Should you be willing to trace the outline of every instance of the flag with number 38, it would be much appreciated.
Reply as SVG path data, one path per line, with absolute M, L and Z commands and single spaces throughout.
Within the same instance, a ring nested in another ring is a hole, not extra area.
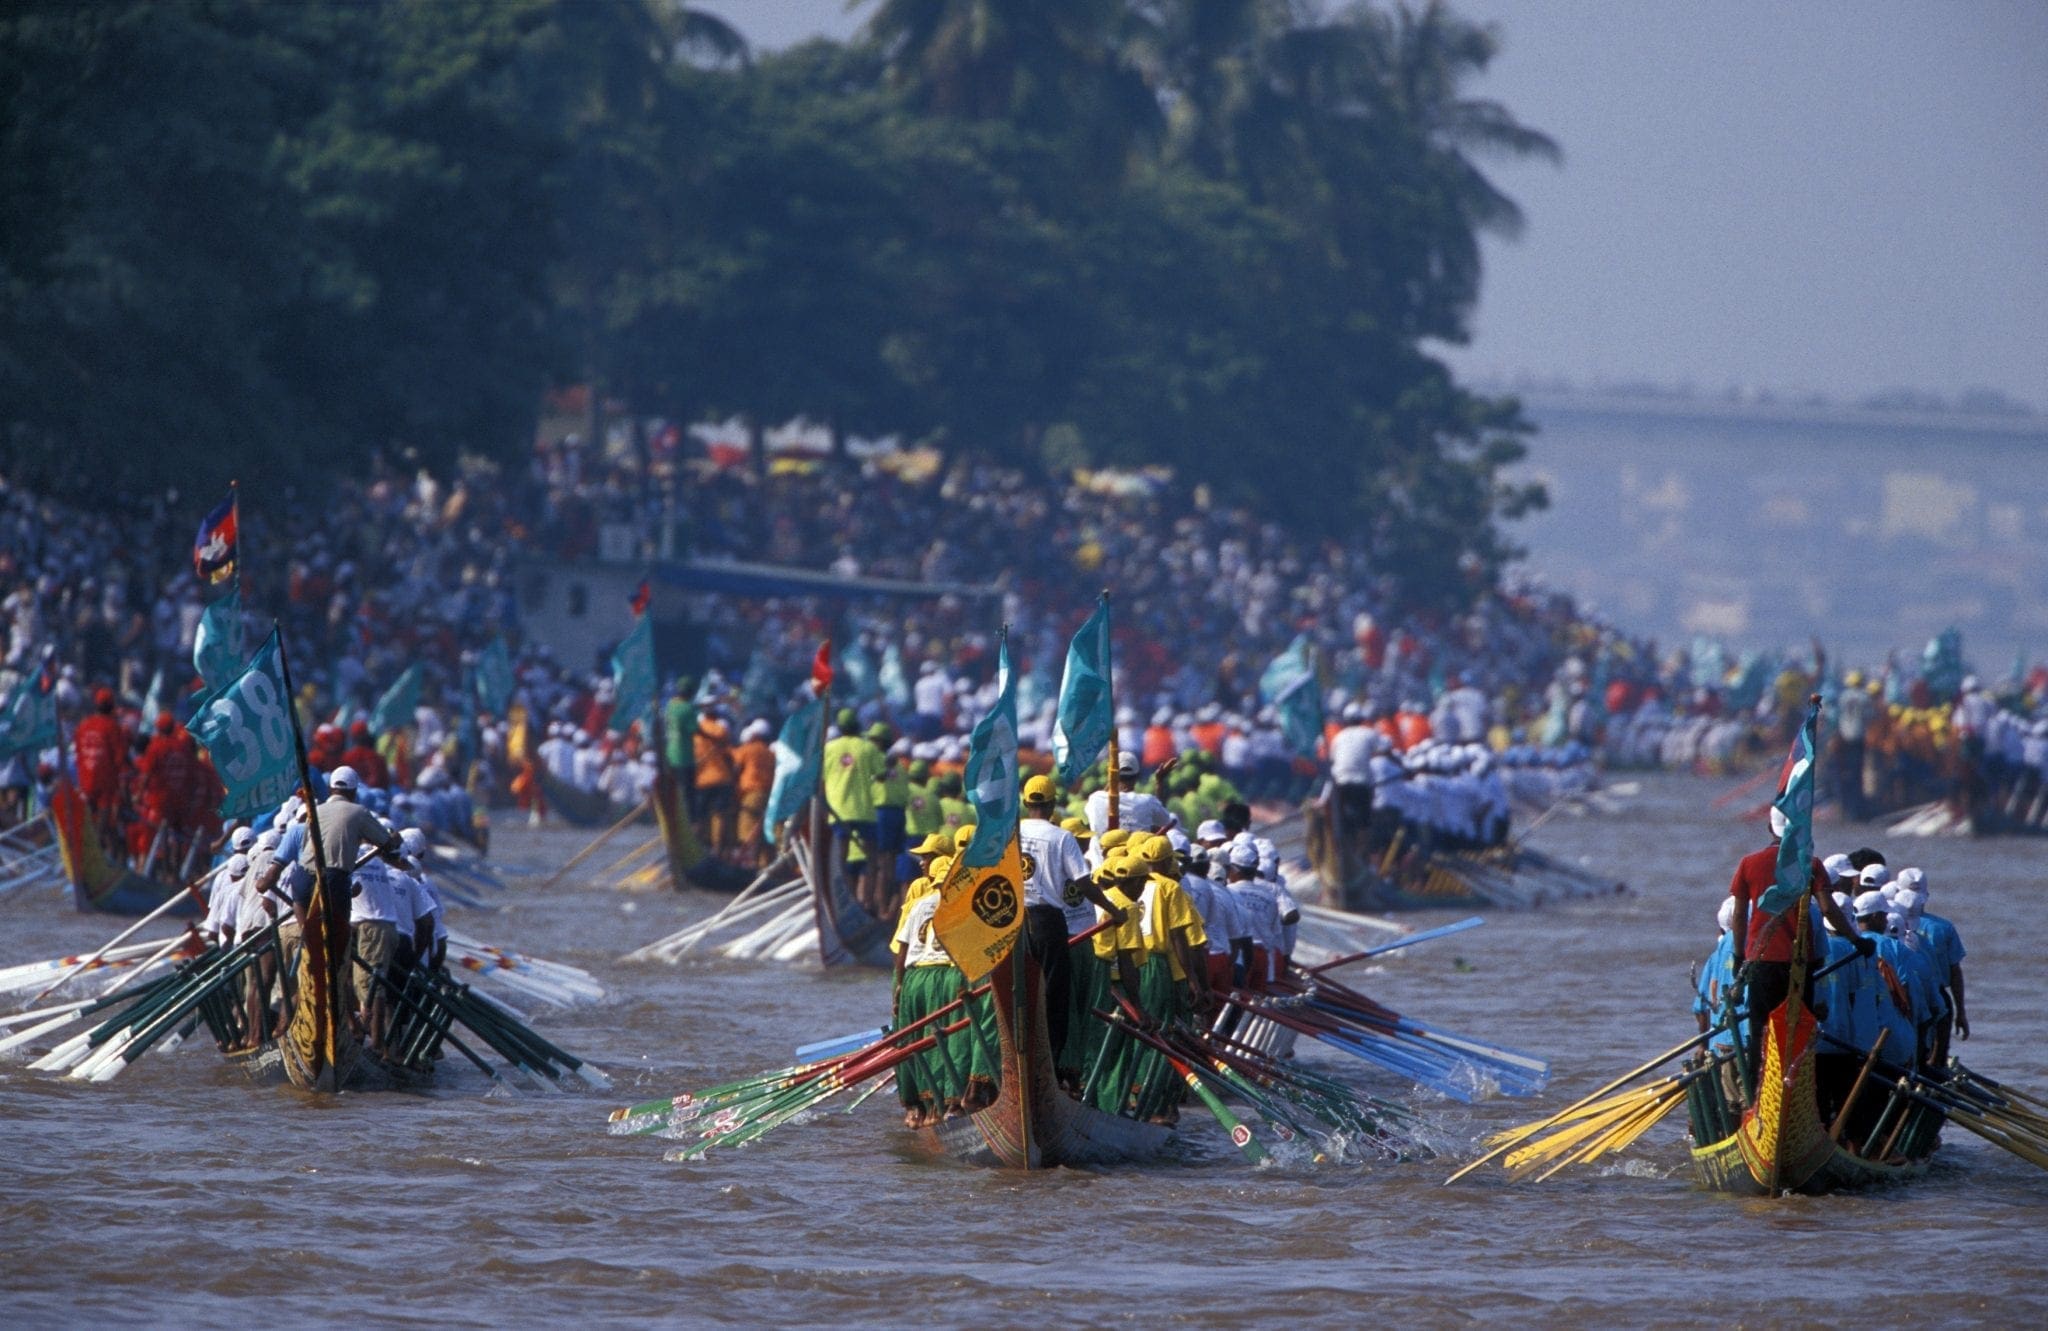
M 240 674 L 204 698 L 187 727 L 209 754 L 227 792 L 220 811 L 224 819 L 246 818 L 278 804 L 296 788 L 297 778 L 291 721 L 281 665 L 279 636 L 275 628 Z

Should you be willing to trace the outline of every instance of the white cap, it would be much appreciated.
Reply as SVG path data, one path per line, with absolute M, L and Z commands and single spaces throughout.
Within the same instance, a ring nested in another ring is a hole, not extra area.
M 1854 878 L 1855 873 L 1848 855 L 1844 853 L 1837 853 L 1827 857 L 1822 863 L 1830 884 L 1842 881 L 1846 877 Z
M 1886 917 L 1886 929 L 1887 933 L 1898 936 L 1904 933 L 1907 927 L 1907 917 L 1897 912 L 1887 912 Z
M 1854 897 L 1853 906 L 1856 915 L 1859 919 L 1867 916 L 1887 913 L 1887 903 L 1882 893 L 1875 891 L 1867 891 Z
M 1895 899 L 1898 907 L 1908 915 L 1916 918 L 1923 912 L 1927 899 L 1927 893 L 1906 888 L 1901 883 L 1901 890 Z
M 1234 868 L 1255 869 L 1259 863 L 1259 855 L 1256 848 L 1247 842 L 1240 842 L 1232 845 L 1227 856 L 1229 865 Z
M 1924 870 L 1918 867 L 1908 867 L 1899 873 L 1896 880 L 1902 887 L 1919 892 L 1924 895 L 1928 888 L 1927 878 Z
M 766 738 L 771 732 L 771 726 L 766 720 L 757 718 L 746 725 L 741 734 L 742 741 L 749 741 L 759 738 Z
M 257 839 L 256 834 L 252 828 L 246 826 L 236 827 L 229 838 L 229 844 L 232 850 L 239 852 L 247 850 Z
M 250 861 L 247 855 L 237 853 L 228 860 L 226 867 L 230 879 L 238 879 L 246 875 L 250 867 Z
M 1185 833 L 1177 828 L 1175 828 L 1166 833 L 1169 842 L 1176 852 L 1186 852 L 1190 849 L 1191 843 Z
M 1858 876 L 1858 882 L 1867 889 L 1875 888 L 1886 881 L 1887 867 L 1881 864 L 1873 864 L 1862 869 Z
M 1725 933 L 1732 928 L 1736 904 L 1734 896 L 1726 896 L 1722 900 L 1717 912 L 1717 925 L 1720 932 Z
M 347 765 L 335 767 L 327 779 L 332 790 L 353 792 L 360 790 L 360 778 L 355 769 Z
M 426 849 L 427 843 L 424 833 L 418 828 L 409 827 L 400 832 L 401 850 L 403 854 L 414 857 L 420 857 Z
M 1203 843 L 1220 842 L 1227 840 L 1229 836 L 1227 829 L 1218 819 L 1206 819 L 1198 825 L 1195 835 L 1196 840 Z
M 1123 750 L 1118 753 L 1117 770 L 1120 775 L 1133 776 L 1138 773 L 1138 761 L 1136 755 L 1128 750 Z

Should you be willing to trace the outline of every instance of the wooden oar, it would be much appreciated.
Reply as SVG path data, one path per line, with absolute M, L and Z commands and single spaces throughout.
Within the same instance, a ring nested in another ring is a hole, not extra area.
M 1423 942 L 1435 940 L 1481 926 L 1486 922 L 1483 918 L 1477 916 L 1407 936 L 1385 944 L 1327 962 L 1307 970 L 1308 975 L 1318 975 L 1355 962 Z
M 1190 1066 L 1164 1041 L 1142 1027 L 1142 1015 L 1129 998 L 1112 988 L 1111 993 L 1124 1012 L 1126 1019 L 1119 1021 L 1117 1014 L 1097 1009 L 1098 1017 L 1158 1051 L 1201 1101 L 1247 1159 L 1256 1164 L 1265 1162 L 1270 1156 L 1252 1133 L 1207 1086 Z
M 1567 1115 L 1588 1105 L 1624 1085 L 1704 1043 L 1722 1031 L 1718 1028 L 1700 1034 L 1607 1084 L 1563 1110 L 1537 1123 L 1514 1130 L 1510 1142 L 1465 1165 L 1444 1181 L 1447 1186 L 1508 1151 L 1515 1141 L 1525 1140 L 1560 1121 Z
M 197 886 L 213 873 L 211 869 L 195 878 L 158 907 L 113 938 L 98 951 L 78 963 L 30 999 L 24 1006 L 32 1006 L 67 981 L 74 975 L 96 961 L 110 949 L 121 943 L 147 925 L 168 912 L 188 895 L 204 910 L 208 903 L 197 891 Z
M 600 834 L 566 863 L 538 890 L 544 892 L 554 888 L 571 872 L 622 830 L 651 808 L 651 802 L 643 802 L 635 805 L 612 826 Z

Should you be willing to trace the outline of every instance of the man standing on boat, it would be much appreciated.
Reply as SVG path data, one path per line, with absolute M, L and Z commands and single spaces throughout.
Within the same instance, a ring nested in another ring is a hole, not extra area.
M 1068 1040 L 1074 996 L 1089 993 L 1093 955 L 1092 942 L 1073 946 L 1069 940 L 1095 925 L 1097 905 L 1115 919 L 1121 917 L 1092 877 L 1078 839 L 1054 821 L 1058 795 L 1051 777 L 1036 774 L 1025 782 L 1021 795 L 1022 813 L 1018 833 L 1026 871 L 1024 945 L 1043 973 L 1049 1042 L 1061 1077 L 1078 1087 L 1081 1039 Z
M 1763 1035 L 1770 1013 L 1784 1003 L 1788 995 L 1798 921 L 1793 912 L 1773 913 L 1756 908 L 1756 903 L 1776 882 L 1779 845 L 1787 826 L 1786 814 L 1774 806 L 1770 813 L 1772 844 L 1744 857 L 1737 865 L 1729 891 L 1736 904 L 1731 930 L 1734 973 L 1740 978 L 1748 966 L 1746 1007 L 1750 1017 L 1747 1038 L 1748 1068 L 1753 1079 L 1760 1069 Z M 1876 946 L 1859 932 L 1831 897 L 1826 871 L 1818 859 L 1812 859 L 1809 877 L 1811 896 L 1841 936 L 1848 939 L 1867 958 Z M 1809 957 L 1825 954 L 1819 941 L 1809 940 Z M 1812 1003 L 1810 977 L 1803 1002 Z

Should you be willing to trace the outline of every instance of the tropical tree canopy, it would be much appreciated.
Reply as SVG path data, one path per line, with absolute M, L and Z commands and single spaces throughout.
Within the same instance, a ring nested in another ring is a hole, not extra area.
M 1459 387 L 1428 347 L 1465 341 L 1480 287 L 1482 234 L 1513 235 L 1524 219 L 1486 172 L 1496 160 L 1557 157 L 1551 140 L 1470 91 L 1498 40 L 1441 4 L 1328 8 L 1301 0 L 874 0 L 859 38 L 758 53 L 710 9 L 644 0 L 191 0 L 20 0 L 0 16 L 0 192 L 0 420 L 8 475 L 49 486 L 199 484 L 224 476 L 345 471 L 397 450 L 435 465 L 469 452 L 510 458 L 530 443 L 548 389 L 583 382 L 645 414 L 813 418 L 1030 466 L 1163 462 L 1297 526 L 1369 535 L 1419 596 L 1450 597 L 1509 556 L 1498 523 L 1542 499 L 1501 479 L 1529 432 L 1516 406 Z

